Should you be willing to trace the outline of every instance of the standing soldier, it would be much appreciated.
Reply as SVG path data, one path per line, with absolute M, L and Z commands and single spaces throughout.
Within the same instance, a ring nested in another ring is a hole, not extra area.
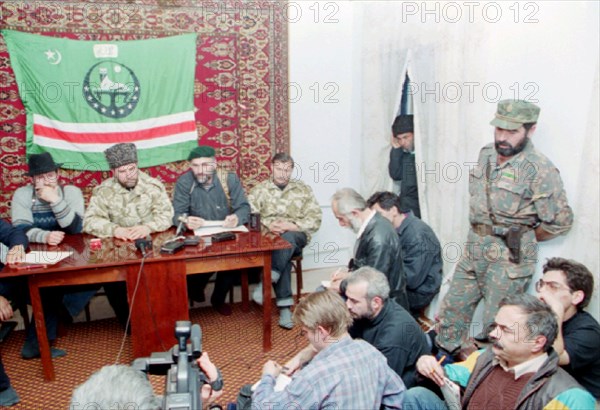
M 534 148 L 531 138 L 535 131 L 540 108 L 532 103 L 520 100 L 503 100 L 498 103 L 497 113 L 491 123 L 495 128 L 495 142 L 482 148 L 477 165 L 471 169 L 469 182 L 470 202 L 470 227 L 466 246 L 456 268 L 449 291 L 440 307 L 440 327 L 436 342 L 439 348 L 454 356 L 459 356 L 461 346 L 463 356 L 475 347 L 466 339 L 474 311 L 480 300 L 484 298 L 483 325 L 492 324 L 500 300 L 507 295 L 522 293 L 527 289 L 535 269 L 537 258 L 537 243 L 568 232 L 573 222 L 573 213 L 568 203 L 559 172 L 549 159 Z M 474 337 L 477 341 L 486 342 L 488 333 L 485 327 L 483 332 Z

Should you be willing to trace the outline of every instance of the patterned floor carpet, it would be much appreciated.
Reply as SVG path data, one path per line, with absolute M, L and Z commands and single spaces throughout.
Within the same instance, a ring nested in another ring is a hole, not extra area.
M 11 408 L 32 410 L 43 409 L 68 409 L 72 390 L 102 366 L 115 363 L 123 335 L 122 330 L 115 318 L 84 323 L 78 323 L 66 326 L 66 334 L 56 341 L 55 346 L 68 352 L 68 356 L 54 360 L 57 381 L 45 383 L 42 376 L 41 360 L 37 359 L 26 361 L 21 359 L 20 352 L 24 339 L 24 331 L 13 332 L 0 346 L 3 361 L 12 383 L 22 402 Z M 198 308 L 190 311 L 192 323 L 200 324 L 203 336 L 203 351 L 208 352 L 212 360 L 222 371 L 225 383 L 224 394 L 218 402 L 224 406 L 230 401 L 234 401 L 241 385 L 259 380 L 263 364 L 270 359 L 283 363 L 307 344 L 297 329 L 287 331 L 277 326 L 278 310 L 273 308 L 273 349 L 266 354 L 262 352 L 262 310 L 254 304 L 248 312 L 242 312 L 240 304 L 233 304 L 233 316 L 222 317 L 211 308 Z M 129 364 L 133 358 L 128 337 L 119 363 Z M 150 376 L 156 392 L 160 395 L 164 389 L 164 377 Z

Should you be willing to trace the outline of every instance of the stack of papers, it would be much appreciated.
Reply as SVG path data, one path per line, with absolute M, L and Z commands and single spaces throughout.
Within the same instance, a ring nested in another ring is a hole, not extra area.
M 214 221 L 206 220 L 203 226 L 194 230 L 194 234 L 198 236 L 208 236 L 219 233 L 226 232 L 248 232 L 248 230 L 245 226 L 241 225 L 233 228 L 224 228 L 223 225 L 224 221 Z

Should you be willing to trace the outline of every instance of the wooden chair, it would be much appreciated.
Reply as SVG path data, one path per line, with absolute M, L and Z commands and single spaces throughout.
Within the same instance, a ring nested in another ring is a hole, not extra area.
M 300 255 L 294 256 L 291 260 L 292 265 L 292 269 L 296 274 L 297 291 L 296 294 L 296 303 L 298 302 L 301 296 L 301 292 L 303 287 L 302 264 L 303 257 L 301 253 Z M 245 311 L 248 309 L 249 293 L 249 287 L 247 271 L 241 271 L 241 280 L 242 310 Z M 232 286 L 229 292 L 229 303 L 232 304 L 234 300 L 234 286 Z
M 296 274 L 297 291 L 296 294 L 296 302 L 297 304 L 301 296 L 301 292 L 303 287 L 302 264 L 303 257 L 301 253 L 299 256 L 294 256 L 291 260 L 293 270 Z

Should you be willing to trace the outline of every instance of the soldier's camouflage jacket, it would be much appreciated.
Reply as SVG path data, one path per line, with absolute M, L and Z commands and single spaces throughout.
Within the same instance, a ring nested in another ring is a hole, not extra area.
M 114 177 L 106 180 L 100 185 L 94 189 L 88 207 L 85 212 L 83 228 L 84 232 L 100 237 L 112 237 L 115 229 L 119 227 L 130 227 L 138 225 L 145 225 L 153 232 L 162 232 L 172 225 L 173 207 L 162 182 L 139 171 L 139 178 L 136 186 L 131 190 L 124 188 Z

